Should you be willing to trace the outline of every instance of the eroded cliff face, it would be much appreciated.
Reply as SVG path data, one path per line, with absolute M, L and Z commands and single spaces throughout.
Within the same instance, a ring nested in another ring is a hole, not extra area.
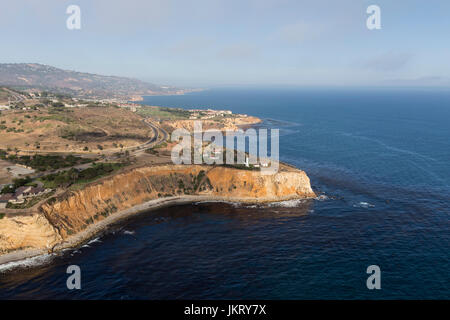
M 202 130 L 210 130 L 210 129 L 222 131 L 235 131 L 239 129 L 243 126 L 247 126 L 259 123 L 261 122 L 261 119 L 251 116 L 241 117 L 226 118 L 219 120 L 210 120 L 206 119 L 198 120 L 177 120 L 163 121 L 163 124 L 169 128 L 170 128 L 169 132 L 176 129 L 185 129 L 190 132 L 194 132 L 194 122 L 201 121 L 202 126 Z
M 251 200 L 253 199 L 267 201 L 277 201 L 296 198 L 303 198 L 314 197 L 315 195 L 310 186 L 310 181 L 305 172 L 297 170 L 282 171 L 272 175 L 261 175 L 259 171 L 239 170 L 222 167 L 217 167 L 207 172 L 208 179 L 212 181 L 213 187 L 210 193 L 215 196 L 221 197 L 221 196 Z
M 28 216 L 22 216 L 0 219 L 0 253 L 3 253 L 15 250 L 29 248 L 51 248 L 62 240 L 62 238 L 57 231 L 41 213 L 35 213 Z
M 298 198 L 314 197 L 315 195 L 311 188 L 309 179 L 303 171 L 285 168 L 274 175 L 261 175 L 258 171 L 242 170 L 225 167 L 217 167 L 194 165 L 165 165 L 131 169 L 86 186 L 82 190 L 66 192 L 64 195 L 51 199 L 40 207 L 39 212 L 31 216 L 19 219 L 7 218 L 0 220 L 0 248 L 4 251 L 28 247 L 35 248 L 48 248 L 85 229 L 90 225 L 118 212 L 154 199 L 188 195 L 202 195 L 224 200 L 241 201 L 277 201 Z

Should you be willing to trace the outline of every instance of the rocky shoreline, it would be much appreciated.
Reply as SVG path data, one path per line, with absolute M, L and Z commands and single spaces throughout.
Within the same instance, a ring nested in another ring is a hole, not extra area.
M 136 168 L 115 175 L 87 186 L 81 190 L 64 194 L 42 205 L 39 212 L 27 217 L 0 220 L 0 248 L 5 253 L 0 256 L 0 265 L 44 254 L 57 252 L 80 245 L 105 230 L 108 226 L 133 215 L 168 206 L 206 201 L 218 201 L 242 203 L 264 203 L 298 199 L 315 198 L 315 194 L 311 189 L 309 179 L 303 171 L 286 167 L 272 176 L 261 176 L 259 172 L 219 167 L 174 165 Z M 191 192 L 196 194 L 175 194 L 183 188 L 185 192 Z M 173 193 L 170 197 L 167 192 Z
M 269 199 L 237 199 L 221 197 L 197 196 L 184 196 L 161 199 L 151 200 L 142 204 L 138 205 L 126 210 L 121 211 L 105 219 L 87 227 L 86 229 L 68 238 L 61 243 L 56 245 L 50 249 L 27 249 L 17 250 L 0 256 L 0 266 L 8 263 L 15 262 L 42 255 L 61 252 L 66 249 L 73 249 L 85 243 L 106 230 L 110 226 L 133 216 L 162 208 L 176 205 L 189 204 L 200 202 L 227 202 L 244 204 L 267 203 L 300 199 L 299 198 Z

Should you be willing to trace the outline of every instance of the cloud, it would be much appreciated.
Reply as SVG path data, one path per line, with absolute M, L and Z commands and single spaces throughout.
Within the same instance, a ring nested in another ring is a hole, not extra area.
M 286 44 L 295 45 L 303 42 L 309 39 L 317 38 L 322 31 L 322 28 L 319 26 L 317 26 L 303 22 L 297 22 L 283 26 L 269 36 L 270 39 L 275 40 L 280 40 Z
M 406 67 L 411 60 L 413 55 L 409 53 L 399 53 L 391 51 L 372 58 L 365 62 L 363 66 L 368 69 L 379 71 L 397 71 Z
M 209 37 L 196 36 L 194 37 L 188 37 L 181 40 L 177 42 L 172 46 L 168 50 L 168 52 L 174 54 L 197 54 L 211 48 L 215 40 Z
M 234 44 L 225 47 L 221 49 L 218 53 L 218 57 L 222 59 L 229 60 L 250 60 L 259 57 L 259 49 L 254 46 L 246 44 Z

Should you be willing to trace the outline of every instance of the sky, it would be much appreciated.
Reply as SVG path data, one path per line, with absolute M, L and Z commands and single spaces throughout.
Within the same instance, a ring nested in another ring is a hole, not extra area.
M 12 1 L 0 0 L 0 63 L 42 63 L 65 69 L 101 74 L 132 77 L 159 84 L 193 87 L 231 86 L 235 85 L 334 86 L 450 86 L 450 1 L 446 0 L 338 0 L 144 0 L 18 0 Z M 69 5 L 78 5 L 81 10 L 81 30 L 70 30 L 65 26 L 69 15 L 65 12 Z M 369 5 L 378 5 L 381 10 L 381 30 L 369 30 L 365 24 L 369 15 L 366 11 Z

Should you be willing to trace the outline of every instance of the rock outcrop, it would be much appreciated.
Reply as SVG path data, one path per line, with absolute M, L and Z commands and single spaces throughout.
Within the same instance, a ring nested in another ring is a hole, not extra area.
M 35 213 L 34 214 L 25 216 L 20 216 L 8 218 L 5 217 L 0 220 L 0 253 L 10 252 L 10 251 L 27 248 L 51 248 L 58 243 L 62 241 L 62 238 L 57 231 L 41 213 Z
M 176 196 L 181 197 L 186 195 L 207 196 L 213 199 L 248 202 L 273 201 L 314 197 L 315 195 L 310 186 L 310 182 L 305 172 L 287 167 L 283 167 L 278 173 L 271 175 L 261 175 L 259 171 L 238 169 L 219 166 L 181 165 L 163 165 L 130 169 L 86 186 L 82 189 L 77 191 L 68 191 L 63 195 L 52 198 L 41 206 L 38 212 L 28 216 L 12 218 L 7 216 L 0 220 L 0 249 L 3 253 L 8 251 L 29 248 L 48 249 L 94 224 L 127 209 L 158 198 L 170 198 Z
M 208 130 L 210 129 L 222 131 L 235 131 L 241 128 L 256 124 L 261 122 L 262 120 L 256 117 L 250 116 L 238 116 L 231 118 L 224 118 L 220 120 L 214 120 L 202 119 L 201 122 L 202 126 L 202 130 Z M 183 120 L 176 120 L 164 121 L 161 123 L 171 131 L 177 129 L 185 129 L 190 132 L 194 132 L 194 122 L 200 120 L 192 120 L 187 119 Z

